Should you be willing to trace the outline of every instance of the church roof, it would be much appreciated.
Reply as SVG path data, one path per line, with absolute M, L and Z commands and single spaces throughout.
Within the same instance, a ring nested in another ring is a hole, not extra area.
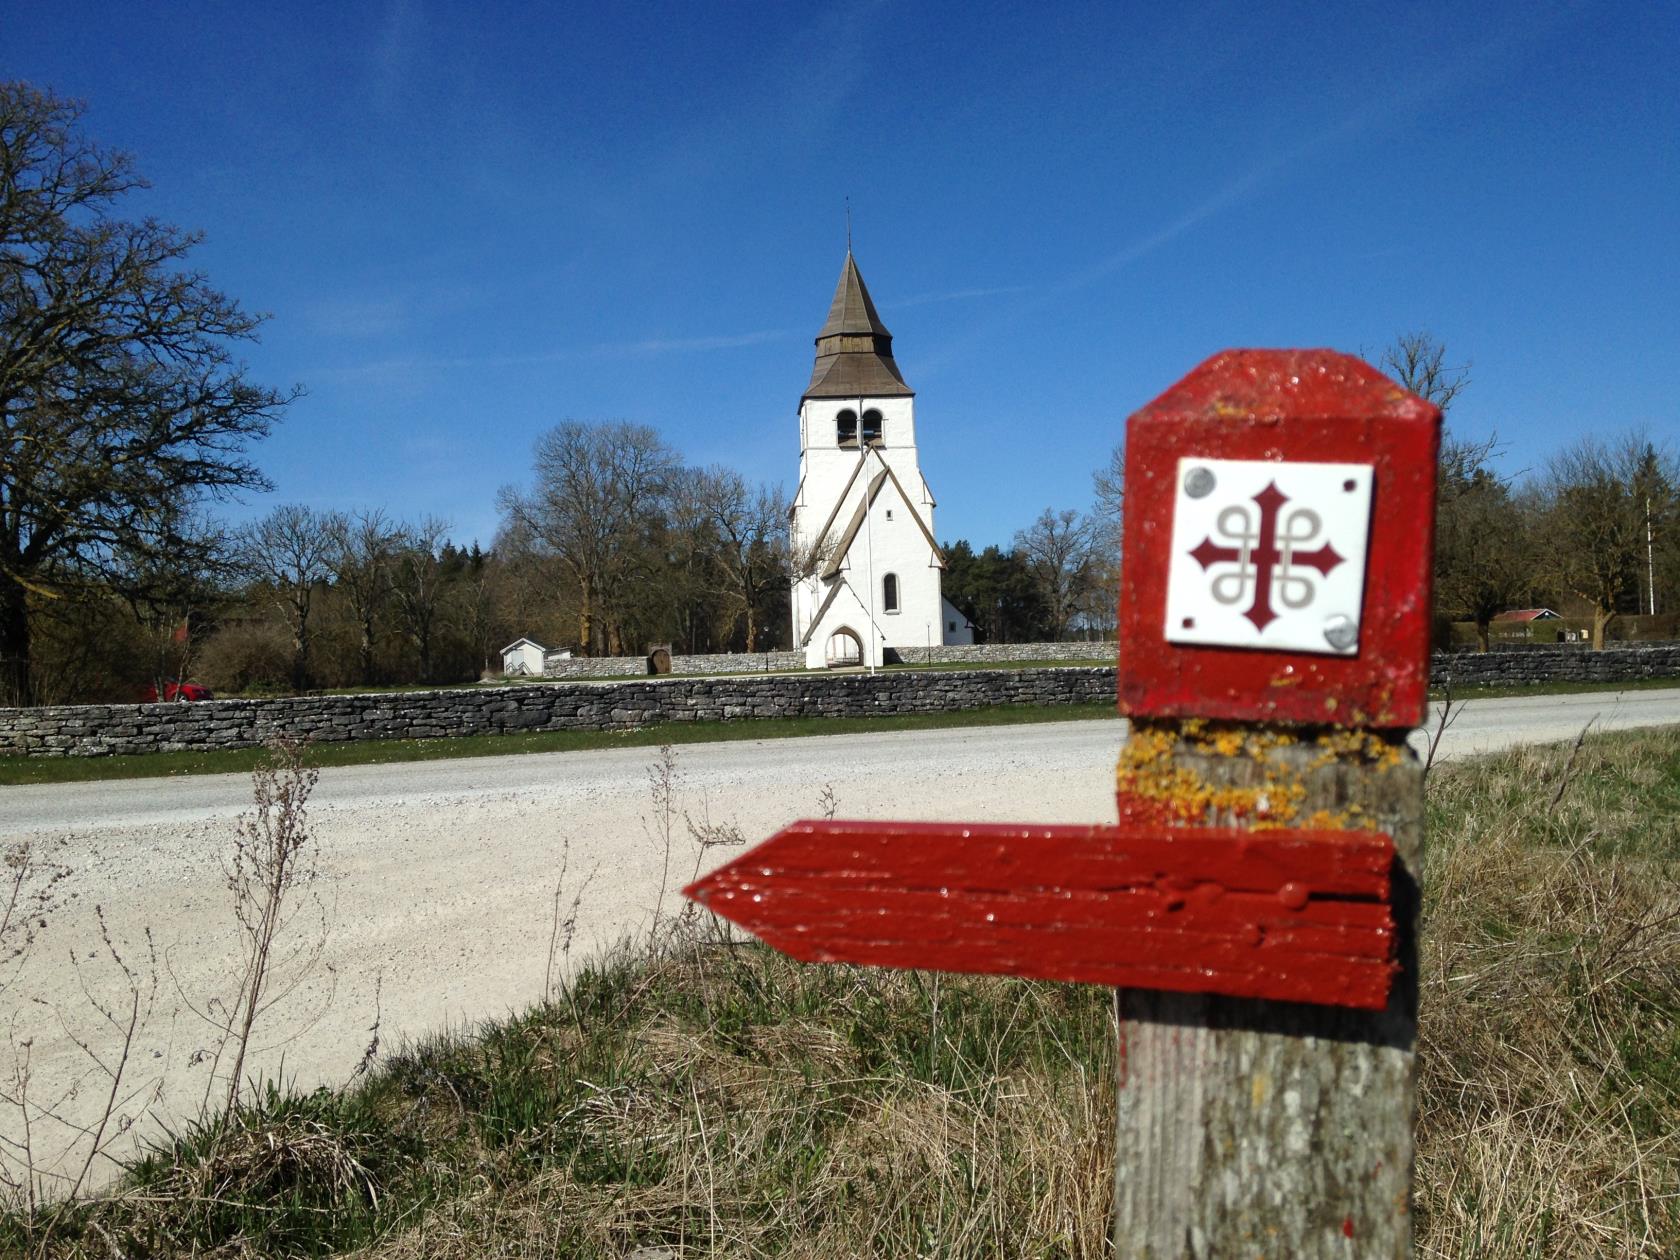
M 841 334 L 857 334 L 890 337 L 890 333 L 881 321 L 855 262 L 854 256 L 848 251 L 825 325 L 818 335 L 818 339 Z
M 815 339 L 816 355 L 812 378 L 802 398 L 844 398 L 913 396 L 914 391 L 907 386 L 892 357 L 892 336 L 880 319 L 849 249 L 826 321 Z

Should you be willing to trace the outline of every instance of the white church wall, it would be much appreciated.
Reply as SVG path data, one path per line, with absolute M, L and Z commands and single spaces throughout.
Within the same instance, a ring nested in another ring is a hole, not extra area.
M 842 625 L 859 634 L 865 664 L 881 665 L 885 647 L 927 647 L 944 642 L 940 574 L 927 536 L 933 532 L 932 511 L 913 448 L 886 445 L 860 455 L 848 450 L 817 453 L 806 470 L 807 503 L 795 512 L 794 545 L 805 548 L 833 517 L 825 538 L 832 544 L 843 536 L 867 488 L 886 466 L 891 470 L 842 564 L 841 579 L 848 588 L 836 596 L 806 648 L 808 664 L 819 668 L 827 662 L 829 636 Z M 816 578 L 800 583 L 794 592 L 795 628 L 802 635 L 828 595 L 828 584 Z M 884 583 L 888 573 L 897 576 L 898 611 L 886 610 Z
M 946 639 L 931 497 L 917 460 L 914 397 L 901 389 L 903 380 L 891 357 L 891 337 L 879 321 L 852 259 L 848 256 L 826 325 L 816 340 L 817 358 L 812 387 L 819 396 L 803 398 L 800 409 L 800 469 L 790 523 L 792 545 L 816 573 L 797 584 L 792 597 L 795 646 L 803 645 L 808 665 L 821 668 L 830 660 L 830 638 L 843 629 L 856 637 L 862 664 L 880 665 L 888 648 L 932 648 Z M 885 394 L 850 397 L 820 396 L 841 379 L 866 390 L 870 381 Z M 859 529 L 851 533 L 859 508 L 885 469 L 890 471 Z M 889 611 L 886 587 L 890 575 L 896 586 L 896 607 Z M 879 439 L 869 441 L 872 413 L 879 414 Z M 839 419 L 847 416 L 848 440 L 843 446 Z M 838 575 L 824 582 L 821 572 L 838 567 Z M 837 558 L 831 552 L 844 541 L 846 554 Z

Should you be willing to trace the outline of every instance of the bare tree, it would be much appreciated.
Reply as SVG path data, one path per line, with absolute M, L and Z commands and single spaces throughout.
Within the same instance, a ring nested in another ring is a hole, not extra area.
M 1435 568 L 1435 595 L 1438 608 L 1474 622 L 1480 650 L 1488 651 L 1492 617 L 1530 596 L 1537 582 L 1536 523 L 1526 505 L 1489 466 L 1494 441 L 1467 443 L 1449 439 L 1443 442 L 1439 463 Z
M 1092 578 L 1092 530 L 1090 520 L 1073 509 L 1055 510 L 1047 508 L 1029 529 L 1015 533 L 1014 546 L 1022 556 L 1043 602 L 1052 637 L 1059 640 L 1065 636 L 1069 622 L 1090 585 Z
M 330 564 L 336 588 L 357 631 L 359 678 L 364 686 L 375 682 L 375 657 L 379 620 L 391 596 L 394 556 L 400 533 L 379 508 L 335 518 L 332 524 Z
M 788 567 L 786 555 L 787 503 L 780 489 L 761 484 L 752 488 L 738 472 L 718 465 L 694 475 L 699 501 L 720 542 L 718 556 L 731 598 L 738 603 L 745 617 L 745 648 L 749 653 L 757 650 L 759 612 L 766 596 L 786 584 Z
M 1436 405 L 1445 413 L 1457 397 L 1470 383 L 1469 364 L 1454 366 L 1445 364 L 1445 346 L 1426 331 L 1416 331 L 1400 335 L 1381 357 L 1379 367 L 1409 391 Z
M 720 585 L 718 557 L 720 546 L 716 528 L 711 521 L 702 472 L 686 468 L 674 477 L 665 501 L 667 575 L 664 583 L 669 617 L 676 639 L 688 653 L 714 650 L 718 636 L 727 632 L 718 625 L 717 592 Z
M 1592 646 L 1602 650 L 1609 625 L 1623 611 L 1636 611 L 1648 557 L 1648 537 L 1673 530 L 1679 505 L 1676 495 L 1680 472 L 1672 455 L 1656 449 L 1642 434 L 1631 434 L 1612 444 L 1590 434 L 1552 459 L 1541 491 L 1546 535 L 1546 566 L 1557 584 L 1586 601 L 1592 609 Z
M 399 535 L 398 550 L 393 567 L 392 591 L 403 630 L 417 650 L 420 682 L 430 682 L 432 677 L 434 634 L 447 578 L 440 555 L 447 541 L 449 526 L 443 519 L 428 515 L 417 524 L 402 527 Z
M 194 544 L 175 556 L 133 556 L 113 573 L 109 586 L 124 599 L 141 631 L 146 648 L 148 675 L 160 699 L 164 697 L 166 680 L 189 677 L 198 647 L 199 633 L 210 609 L 221 601 L 221 584 L 234 572 L 230 537 L 225 527 L 201 517 L 191 517 L 178 526 L 182 534 L 192 538 Z
M 1092 514 L 1094 525 L 1103 535 L 1102 541 L 1117 559 L 1122 543 L 1124 490 L 1125 442 L 1123 437 L 1112 449 L 1107 463 L 1092 474 L 1095 503 Z
M 267 484 L 243 453 L 244 445 L 265 435 L 291 397 L 249 383 L 228 344 L 253 339 L 260 322 L 183 263 L 201 237 L 151 219 L 131 223 L 107 213 L 123 195 L 146 186 L 126 154 L 102 148 L 78 133 L 83 107 L 21 83 L 0 83 L 0 702 L 30 702 L 30 598 L 54 600 L 79 587 L 100 584 L 117 568 L 157 572 L 136 559 L 182 557 L 195 543 L 179 529 L 202 498 Z
M 1536 585 L 1534 526 L 1523 500 L 1512 494 L 1508 480 L 1495 472 L 1490 461 L 1497 449 L 1497 438 L 1463 441 L 1447 434 L 1439 455 L 1434 592 L 1439 609 L 1474 622 L 1480 650 L 1489 649 L 1491 618 L 1529 596 Z M 1425 330 L 1400 335 L 1382 354 L 1380 366 L 1406 389 L 1447 411 L 1470 383 L 1469 364 L 1449 366 L 1444 345 Z
M 280 611 L 292 636 L 292 688 L 303 691 L 310 683 L 311 620 L 318 588 L 332 575 L 333 537 L 344 527 L 340 515 L 319 512 L 304 505 L 285 505 L 241 531 L 237 545 L 239 565 L 249 577 L 266 585 L 276 608 Z
M 477 661 L 481 678 L 493 671 L 492 654 L 498 645 L 499 632 L 503 627 L 499 616 L 506 568 L 497 555 L 481 553 L 475 545 L 461 581 L 462 595 L 459 606 L 460 621 Z
M 583 651 L 621 652 L 624 603 L 637 578 L 647 572 L 663 500 L 679 461 L 651 427 L 623 422 L 592 424 L 567 420 L 540 437 L 535 447 L 535 485 L 529 494 L 510 489 L 501 494 L 502 510 L 558 556 L 579 588 L 578 639 Z

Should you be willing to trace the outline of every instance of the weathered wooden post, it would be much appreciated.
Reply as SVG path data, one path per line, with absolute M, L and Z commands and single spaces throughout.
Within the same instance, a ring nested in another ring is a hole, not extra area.
M 1437 411 L 1355 359 L 1329 352 L 1246 352 L 1218 355 L 1132 418 L 1128 432 L 1125 572 L 1121 605 L 1120 706 L 1133 720 L 1118 771 L 1119 826 L 798 822 L 686 890 L 686 894 L 798 959 L 1016 975 L 1117 985 L 1120 1020 L 1115 1243 L 1121 1257 L 1409 1257 L 1421 772 L 1403 740 L 1425 711 Z
M 1231 352 L 1208 361 L 1128 422 L 1119 706 L 1133 720 L 1117 776 L 1121 825 L 1378 830 L 1393 838 L 1398 977 L 1382 1010 L 1127 990 L 1118 993 L 1121 1044 L 1116 1153 L 1116 1254 L 1123 1257 L 1410 1257 L 1418 884 L 1422 838 L 1422 769 L 1403 739 L 1426 712 L 1438 411 L 1354 358 L 1328 352 Z

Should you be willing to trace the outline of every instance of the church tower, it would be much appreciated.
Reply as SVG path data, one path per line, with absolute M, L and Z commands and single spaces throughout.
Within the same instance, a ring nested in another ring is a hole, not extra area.
M 800 477 L 790 510 L 795 579 L 792 594 L 793 638 L 811 667 L 885 664 L 893 655 L 915 661 L 918 648 L 972 642 L 972 628 L 941 595 L 942 558 L 933 530 L 934 499 L 918 466 L 913 396 L 892 356 L 892 336 L 882 323 L 849 250 L 827 318 L 815 341 L 815 365 L 800 405 Z

